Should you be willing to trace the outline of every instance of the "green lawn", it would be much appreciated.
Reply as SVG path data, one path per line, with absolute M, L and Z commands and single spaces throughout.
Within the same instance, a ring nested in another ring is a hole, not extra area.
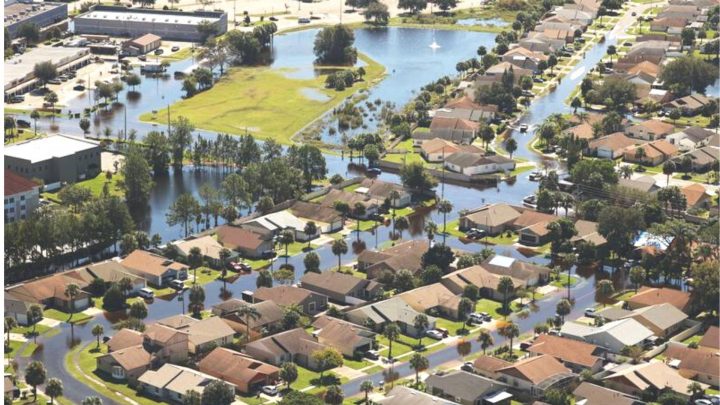
M 408 336 L 401 335 L 399 339 L 393 342 L 392 353 L 393 357 L 397 357 L 399 356 L 414 351 L 413 347 L 419 344 L 418 339 L 412 338 Z M 380 335 L 376 338 L 378 343 L 387 347 L 379 351 L 380 355 L 384 356 L 388 356 L 389 352 L 389 340 L 384 336 Z M 426 345 L 432 342 L 432 339 L 426 338 L 422 341 Z
M 523 165 L 521 166 L 517 165 L 515 169 L 510 172 L 511 177 L 512 176 L 517 176 L 523 173 L 531 170 L 535 168 L 535 166 L 533 165 Z
M 56 309 L 51 308 L 43 311 L 44 317 L 57 320 L 64 322 L 68 322 L 69 319 L 72 323 L 78 324 L 86 322 L 92 319 L 92 316 L 87 315 L 80 312 L 73 313 L 71 320 L 70 319 L 70 314 L 60 311 Z
M 361 369 L 369 366 L 374 364 L 364 359 L 359 361 L 351 359 L 345 358 L 343 364 L 348 367 L 355 369 Z
M 454 219 L 456 220 L 448 221 L 446 225 L 447 227 L 447 233 L 452 236 L 459 237 L 464 237 L 465 233 L 461 231 L 458 229 L 459 225 L 459 219 Z
M 699 343 L 702 339 L 704 335 L 702 334 L 697 334 L 683 340 L 683 343 L 687 345 L 693 343 Z
M 316 386 L 331 385 L 332 381 L 343 383 L 348 381 L 348 379 L 344 377 L 341 378 L 334 374 L 332 370 L 324 372 L 322 385 L 320 381 L 320 373 L 308 369 L 297 365 L 298 376 L 297 380 L 291 385 L 292 388 L 298 390 L 311 386 Z
M 24 342 L 15 341 L 10 339 L 9 346 L 5 346 L 5 358 L 12 358 L 16 356 L 19 349 L 23 344 Z
M 161 56 L 162 61 L 174 62 L 186 59 L 192 56 L 194 50 L 190 47 L 185 47 L 176 52 Z
M 74 183 L 77 185 L 88 188 L 94 196 L 100 196 L 103 191 L 105 183 L 109 183 L 109 191 L 111 196 L 124 196 L 124 192 L 120 186 L 122 182 L 123 178 L 122 174 L 113 174 L 111 179 L 107 180 L 106 173 L 102 172 L 94 178 Z M 60 203 L 62 202 L 58 195 L 59 191 L 58 192 L 50 193 L 49 192 L 43 193 L 43 197 L 56 202 Z
M 196 270 L 189 270 L 189 276 L 197 274 L 197 283 L 203 285 L 207 284 L 221 277 L 221 272 L 207 267 L 200 267 Z M 192 281 L 186 281 L 186 285 L 193 285 Z M 228 277 L 233 273 L 228 272 Z
M 489 314 L 494 318 L 504 317 L 498 310 L 500 310 L 502 306 L 502 303 L 488 299 L 484 298 L 478 301 L 475 308 L 475 312 L 485 312 Z
M 443 328 L 449 331 L 450 335 L 457 336 L 459 332 L 463 326 L 463 322 L 458 321 L 454 321 L 444 318 L 437 318 L 436 323 L 436 327 Z M 469 327 L 466 327 L 466 334 L 469 330 Z
M 551 281 L 551 285 L 552 285 L 559 288 L 563 288 L 567 287 L 568 283 L 568 279 L 567 274 L 560 274 L 559 279 L 552 282 Z M 571 287 L 578 283 L 580 280 L 579 278 L 575 276 L 571 276 L 570 279 L 570 285 Z
M 39 336 L 53 329 L 43 324 L 38 324 L 34 326 L 36 327 L 30 326 L 19 326 L 11 330 L 10 332 L 25 335 L 30 335 L 34 330 Z
M 366 74 L 364 81 L 355 83 L 352 87 L 339 91 L 325 88 L 326 72 L 311 79 L 298 79 L 287 76 L 293 73 L 289 68 L 281 70 L 269 67 L 252 67 L 232 68 L 213 88 L 173 104 L 170 108 L 171 119 L 183 116 L 189 119 L 196 127 L 212 131 L 235 134 L 243 134 L 249 131 L 258 138 L 265 139 L 272 138 L 283 144 L 291 144 L 293 135 L 312 121 L 337 105 L 347 97 L 362 89 L 368 88 L 384 75 L 385 68 L 381 65 L 365 55 L 359 55 L 359 59 L 365 63 Z M 149 112 L 142 115 L 141 120 L 145 121 L 166 120 L 167 110 L 161 110 L 155 115 Z M 306 95 L 309 91 L 325 99 Z M 334 69 L 323 67 L 324 71 Z
M 22 357 L 30 357 L 35 351 L 38 347 L 38 345 L 30 340 L 20 352 L 19 355 Z
M 419 153 L 410 152 L 408 153 L 398 153 L 386 154 L 383 160 L 394 163 L 400 163 L 398 164 L 407 163 L 416 163 L 418 162 L 424 165 L 429 165 L 425 160 Z
M 296 241 L 289 245 L 287 252 L 289 257 L 291 257 L 302 253 L 308 249 L 308 245 L 307 242 L 300 242 Z M 284 258 L 286 253 L 285 246 L 281 244 L 277 247 L 278 256 Z M 314 249 L 314 248 L 311 242 L 309 251 Z

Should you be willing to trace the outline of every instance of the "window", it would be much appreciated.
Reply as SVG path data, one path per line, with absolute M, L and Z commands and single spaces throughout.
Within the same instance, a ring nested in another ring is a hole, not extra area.
M 119 366 L 113 366 L 112 370 L 112 374 L 113 378 L 120 379 L 124 379 L 125 377 L 125 372 L 123 368 Z

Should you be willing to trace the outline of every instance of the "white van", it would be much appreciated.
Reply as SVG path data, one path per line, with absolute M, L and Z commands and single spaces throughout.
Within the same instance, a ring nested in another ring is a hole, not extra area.
M 148 288 L 143 288 L 139 290 L 139 296 L 146 299 L 153 299 L 154 297 L 154 292 L 152 289 Z

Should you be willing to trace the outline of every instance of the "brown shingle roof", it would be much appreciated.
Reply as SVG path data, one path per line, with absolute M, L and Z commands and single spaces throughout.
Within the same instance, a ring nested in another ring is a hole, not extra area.
M 341 219 L 340 214 L 333 208 L 317 204 L 300 201 L 296 201 L 289 209 L 294 215 L 302 219 L 328 224 L 331 224 Z
M 532 346 L 527 349 L 530 353 L 550 355 L 562 361 L 580 365 L 591 369 L 602 358 L 595 355 L 599 349 L 597 346 L 583 342 L 545 334 L 542 334 L 534 341 Z
M 218 347 L 202 359 L 198 364 L 199 370 L 212 376 L 229 382 L 238 386 L 244 385 L 249 386 L 258 381 L 263 381 L 268 377 L 272 376 L 276 377 L 280 369 L 274 366 L 254 359 L 244 354 L 225 348 Z
M 143 337 L 142 333 L 128 328 L 123 328 L 114 335 L 107 343 L 108 348 L 109 352 L 112 352 L 130 347 L 139 345 L 143 343 Z
M 686 198 L 688 206 L 692 207 L 698 203 L 701 199 L 707 197 L 708 195 L 705 189 L 702 185 L 695 183 L 682 188 L 681 191 Z
M 414 273 L 420 269 L 422 256 L 428 249 L 428 240 L 411 240 L 401 242 L 396 245 L 379 252 L 370 250 L 365 250 L 358 255 L 358 261 L 367 263 L 370 265 L 377 265 L 382 263 L 395 270 L 407 269 Z
M 436 283 L 421 287 L 397 295 L 418 312 L 425 312 L 434 308 L 443 308 L 453 311 L 457 311 L 460 300 L 460 297 L 454 294 L 446 287 L 440 283 Z
M 582 382 L 573 392 L 573 394 L 580 399 L 585 399 L 586 401 L 583 405 L 640 405 L 642 402 L 624 393 L 607 388 L 585 382 Z
M 593 126 L 587 123 L 583 123 L 572 127 L 566 130 L 566 133 L 570 133 L 576 137 L 577 139 L 581 139 L 590 140 L 594 139 L 593 132 Z
M 512 363 L 506 361 L 498 358 L 485 355 L 481 355 L 472 363 L 476 369 L 490 372 L 494 372 L 498 370 L 511 365 Z
M 720 329 L 716 326 L 710 326 L 698 344 L 701 347 L 713 349 L 720 349 Z
M 304 275 L 301 279 L 301 284 L 303 287 L 312 286 L 339 293 L 345 295 L 349 293 L 359 285 L 366 289 L 372 289 L 380 283 L 370 280 L 362 279 L 349 274 L 346 274 L 333 271 L 327 271 L 322 273 L 318 273 L 310 272 Z
M 478 210 L 469 214 L 465 215 L 467 219 L 477 224 L 485 225 L 493 227 L 503 225 L 516 220 L 521 214 L 519 211 L 507 204 L 501 203 L 484 206 Z
M 589 149 L 596 149 L 601 147 L 610 149 L 616 152 L 619 152 L 626 148 L 635 144 L 635 141 L 628 137 L 624 134 L 620 132 L 618 132 L 593 140 L 589 142 Z
M 39 303 L 51 298 L 55 298 L 65 301 L 68 300 L 64 293 L 67 285 L 71 283 L 78 285 L 81 289 L 87 287 L 89 283 L 82 278 L 78 271 L 74 270 L 56 274 L 9 287 L 5 290 L 7 295 L 15 299 L 26 302 Z M 87 296 L 87 292 L 81 291 L 79 299 L 83 296 Z
M 675 129 L 674 125 L 655 119 L 644 121 L 636 125 L 644 127 L 653 133 L 660 136 L 672 133 Z M 645 63 L 651 63 L 649 62 L 642 62 Z
M 302 328 L 296 328 L 260 339 L 250 343 L 246 346 L 249 348 L 255 347 L 261 350 L 273 353 L 278 356 L 288 353 L 295 355 L 298 354 L 309 356 L 315 351 L 325 349 L 327 346 L 318 342 Z
M 642 287 L 636 295 L 628 299 L 628 302 L 637 306 L 648 306 L 666 303 L 670 304 L 683 311 L 687 306 L 690 299 L 689 293 L 674 289 L 668 288 L 664 288 Z
M 680 361 L 679 370 L 686 370 L 697 373 L 708 374 L 717 378 L 720 377 L 720 358 L 717 353 L 711 350 L 699 349 L 692 349 L 682 344 L 675 342 L 670 342 L 664 354 L 668 360 L 676 359 Z
M 227 245 L 234 249 L 242 248 L 243 249 L 254 250 L 259 248 L 265 240 L 264 236 L 258 233 L 239 227 L 228 225 L 221 225 L 217 230 L 218 239 L 223 245 Z
M 145 350 L 142 345 L 139 345 L 112 352 L 106 355 L 111 357 L 126 370 L 133 370 L 142 367 L 148 367 L 152 360 L 152 355 Z
M 514 226 L 519 228 L 523 228 L 531 226 L 540 223 L 547 223 L 552 222 L 560 218 L 557 216 L 528 209 L 528 210 L 523 211 L 521 215 L 514 220 Z
M 156 41 L 161 40 L 161 37 L 154 34 L 149 33 L 137 38 L 130 41 L 131 43 L 139 46 L 143 46 L 143 47 L 151 44 Z
M 570 370 L 552 356 L 546 355 L 541 355 L 521 360 L 509 366 L 496 370 L 500 373 L 511 375 L 528 381 L 535 385 L 539 384 L 548 379 L 563 374 L 571 374 Z
M 475 122 L 469 120 L 454 118 L 434 117 L 429 128 L 434 129 L 448 129 L 469 130 L 471 131 L 479 129 L 479 124 Z
M 649 61 L 643 61 L 628 69 L 628 73 L 634 74 L 641 72 L 656 77 L 660 74 L 660 66 L 656 64 Z M 650 121 L 656 121 L 655 119 Z
M 125 267 L 139 272 L 153 275 L 158 277 L 163 275 L 169 268 L 179 270 L 186 267 L 186 266 L 162 256 L 148 252 L 143 250 L 137 249 L 125 258 L 121 263 Z
M 321 295 L 305 289 L 304 288 L 287 286 L 277 286 L 269 288 L 265 287 L 258 288 L 253 295 L 255 299 L 263 301 L 270 300 L 281 306 L 287 306 L 293 304 L 299 304 L 313 295 Z

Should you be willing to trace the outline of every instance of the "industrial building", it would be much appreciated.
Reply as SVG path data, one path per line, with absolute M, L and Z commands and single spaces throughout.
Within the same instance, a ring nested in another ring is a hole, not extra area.
M 6 171 L 11 170 L 25 177 L 41 179 L 47 185 L 58 182 L 72 183 L 97 176 L 101 169 L 101 149 L 99 144 L 90 140 L 62 135 L 56 135 L 10 145 L 4 148 L 5 166 Z
M 201 11 L 186 12 L 173 10 L 129 9 L 125 7 L 107 6 L 96 6 L 90 11 L 80 15 L 74 19 L 75 34 L 102 34 L 114 36 L 135 38 L 150 33 L 155 34 L 165 40 L 196 42 L 202 41 L 202 34 L 196 29 L 202 21 L 207 21 L 215 25 L 217 35 L 224 34 L 227 30 L 227 12 Z
M 133 56 L 141 55 L 146 54 L 153 51 L 161 46 L 161 37 L 153 34 L 145 34 L 145 35 L 123 43 L 123 49 L 128 55 Z
M 4 21 L 5 27 L 13 38 L 14 38 L 19 28 L 24 24 L 35 24 L 41 29 L 62 21 L 68 18 L 68 12 L 67 3 L 39 2 L 10 0 L 5 2 L 4 7 Z
M 86 48 L 48 47 L 38 47 L 30 50 L 22 54 L 15 55 L 11 58 L 4 61 L 4 92 L 6 97 L 25 93 L 39 86 L 34 74 L 34 66 L 40 63 L 49 61 L 56 67 L 58 74 L 87 65 L 91 60 L 90 50 Z

